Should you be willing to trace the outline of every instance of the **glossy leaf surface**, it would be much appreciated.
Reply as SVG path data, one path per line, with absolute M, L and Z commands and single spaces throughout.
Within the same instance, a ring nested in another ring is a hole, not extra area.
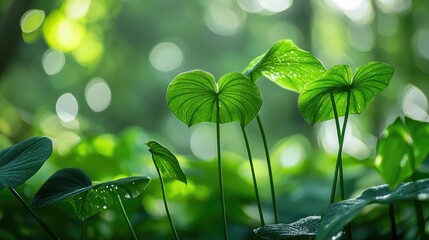
M 187 183 L 187 179 L 184 173 L 181 168 L 177 159 L 167 148 L 155 141 L 149 141 L 145 144 L 149 147 L 149 151 L 151 152 L 153 160 L 156 166 L 164 178 L 172 178 L 180 181 L 186 184 Z
M 5 149 L 0 152 L 0 190 L 5 187 L 15 188 L 22 184 L 36 173 L 50 156 L 52 152 L 52 142 L 49 138 L 43 137 L 34 137 L 18 143 Z
M 335 65 L 319 78 L 305 85 L 299 97 L 298 103 L 300 111 L 306 120 L 311 124 L 335 118 L 331 101 L 330 94 L 333 94 L 339 116 L 345 116 L 348 94 L 350 94 L 350 114 L 360 114 L 374 97 L 387 87 L 393 74 L 393 68 L 385 63 L 371 62 L 356 69 L 354 77 L 349 65 Z
M 148 176 L 129 177 L 112 181 L 103 182 L 93 185 L 87 175 L 81 170 L 73 168 L 60 170 L 50 177 L 42 186 L 33 199 L 33 206 L 44 207 L 55 203 L 64 199 L 69 199 L 78 217 L 83 220 L 98 213 L 99 212 L 112 207 L 118 205 L 118 197 L 124 200 L 134 198 L 140 195 L 142 191 L 146 188 L 150 180 Z
M 310 216 L 305 218 L 304 218 L 292 223 L 288 224 L 274 224 L 268 225 L 258 228 L 254 230 L 257 236 L 261 237 L 263 239 L 314 239 L 318 228 L 320 220 L 320 216 Z
M 179 74 L 170 84 L 167 91 L 167 96 L 168 106 L 175 116 L 183 122 L 189 127 L 202 122 L 216 122 L 217 114 L 217 103 L 219 103 L 220 111 L 220 123 L 239 122 L 244 126 L 254 119 L 258 113 L 262 104 L 262 98 L 258 89 L 255 83 L 241 73 L 229 73 L 221 77 L 217 85 L 214 78 L 210 73 L 200 70 L 195 70 Z
M 322 75 L 325 71 L 325 69 L 318 59 L 314 57 L 311 53 L 301 49 L 288 39 L 284 39 L 277 42 L 264 54 L 261 55 L 252 60 L 249 64 L 242 72 L 246 74 L 254 81 L 258 80 L 261 75 L 272 81 L 281 87 L 292 91 L 299 92 L 303 89 L 304 84 L 314 80 Z
M 417 121 L 409 118 L 402 119 L 398 117 L 394 122 L 387 127 L 379 138 L 377 146 L 377 155 L 375 163 L 376 168 L 387 184 L 389 184 L 392 188 L 397 186 L 401 182 L 412 175 L 414 170 L 425 160 L 429 153 L 429 123 Z M 412 152 L 413 156 L 409 156 Z M 413 157 L 415 166 L 413 164 Z
M 336 235 L 361 212 L 362 209 L 369 204 L 373 203 L 386 204 L 390 204 L 395 202 L 415 200 L 425 200 L 429 199 L 429 178 L 415 182 L 409 182 L 401 184 L 395 189 L 392 191 L 388 185 L 382 185 L 369 188 L 362 192 L 362 194 L 354 199 L 349 199 L 332 204 L 323 211 L 321 218 L 320 225 L 316 239 L 329 239 Z

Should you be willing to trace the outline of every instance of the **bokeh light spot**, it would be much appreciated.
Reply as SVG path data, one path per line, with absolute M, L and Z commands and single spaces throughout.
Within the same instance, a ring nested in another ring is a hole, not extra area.
M 236 34 L 244 22 L 245 18 L 245 14 L 244 13 L 240 15 L 238 12 L 234 11 L 231 7 L 218 4 L 212 4 L 206 13 L 205 18 L 205 22 L 208 28 L 214 33 L 220 35 L 226 36 L 230 36 Z
M 300 144 L 296 143 L 285 146 L 285 148 L 281 151 L 280 156 L 280 160 L 281 164 L 285 167 L 293 167 L 302 162 L 305 158 L 306 157 L 305 150 Z
M 104 46 L 100 39 L 95 33 L 91 32 L 87 32 L 82 40 L 82 41 L 72 52 L 75 59 L 82 65 L 87 65 L 98 61 L 101 57 L 104 51 Z
M 23 33 L 31 33 L 38 29 L 42 24 L 45 18 L 45 14 L 44 11 L 35 9 L 31 9 L 26 12 L 22 17 L 20 23 L 21 29 Z
M 375 2 L 380 9 L 385 13 L 389 14 L 394 13 L 401 13 L 407 11 L 412 8 L 412 1 L 410 0 L 376 0 Z
M 348 1 L 340 0 L 326 0 L 325 2 L 330 6 L 331 6 L 339 10 L 351 20 L 356 23 L 361 24 L 363 24 L 368 23 L 372 21 L 374 17 L 374 12 L 371 3 L 367 0 L 346 0 Z
M 66 16 L 70 19 L 79 19 L 84 17 L 88 11 L 90 6 L 91 1 L 89 0 L 68 0 L 66 3 L 65 8 Z
M 363 52 L 367 52 L 371 50 L 374 44 L 374 35 L 372 30 L 370 26 L 368 25 L 359 25 L 357 26 L 349 25 L 347 32 L 348 41 L 352 47 L 359 51 Z
M 183 55 L 182 51 L 176 44 L 169 42 L 162 42 L 154 47 L 150 53 L 149 58 L 151 65 L 156 69 L 162 72 L 167 72 L 172 71 L 178 67 L 179 67 L 183 60 Z
M 402 107 L 403 111 L 406 116 L 416 120 L 423 121 L 429 121 L 428 108 L 428 100 L 424 93 L 418 88 L 412 85 L 408 85 L 405 89 L 402 100 Z
M 73 94 L 69 93 L 65 93 L 59 97 L 56 103 L 56 112 L 61 121 L 65 122 L 69 122 L 73 121 L 76 117 L 78 113 L 78 103 L 76 99 Z
M 420 55 L 424 58 L 428 60 L 429 60 L 429 28 L 420 28 L 415 32 L 413 36 L 413 40 L 414 46 L 418 53 Z
M 104 110 L 110 105 L 111 99 L 111 92 L 110 88 L 106 82 L 106 81 L 100 78 L 95 78 L 90 81 L 87 85 L 85 91 L 85 97 L 88 105 L 91 109 L 92 111 L 96 112 L 100 112 Z
M 209 160 L 213 159 L 216 155 L 216 139 L 214 126 L 211 124 L 207 124 L 203 123 L 196 126 L 192 133 L 190 140 L 190 147 L 193 154 L 198 158 L 202 160 Z
M 275 13 L 281 12 L 286 10 L 290 8 L 293 4 L 293 0 L 258 0 L 259 4 L 261 5 L 264 10 Z
M 263 7 L 259 4 L 258 0 L 237 0 L 238 5 L 239 5 L 242 10 L 251 13 L 257 13 L 262 11 L 263 9 Z
M 44 71 L 49 75 L 54 75 L 60 72 L 63 68 L 65 64 L 65 57 L 63 53 L 61 51 L 53 49 L 49 49 L 43 54 L 42 64 Z

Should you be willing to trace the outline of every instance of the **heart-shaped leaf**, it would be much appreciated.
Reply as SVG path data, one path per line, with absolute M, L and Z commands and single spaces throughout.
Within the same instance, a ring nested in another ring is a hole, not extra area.
M 411 176 L 416 168 L 425 160 L 429 153 L 429 123 L 417 121 L 409 118 L 402 119 L 398 117 L 393 123 L 386 128 L 378 140 L 377 149 L 377 155 L 375 163 L 375 166 L 378 171 L 387 184 L 393 188 L 395 187 L 406 178 Z M 413 153 L 413 157 L 409 155 Z M 415 166 L 412 165 L 414 161 Z
M 318 229 L 320 220 L 320 216 L 310 216 L 305 218 L 304 218 L 292 223 L 288 224 L 274 224 L 268 225 L 258 228 L 254 230 L 257 236 L 261 237 L 263 239 L 314 239 Z
M 369 188 L 362 192 L 363 193 L 354 199 L 349 199 L 329 205 L 323 212 L 321 217 L 319 229 L 318 230 L 316 239 L 330 239 L 335 236 L 349 223 L 358 215 L 363 208 L 369 204 L 375 203 L 384 204 L 390 204 L 395 202 L 417 200 L 424 200 L 429 198 L 429 179 L 425 179 L 415 182 L 409 182 L 400 184 L 395 190 L 391 190 L 388 185 L 382 185 Z
M 298 100 L 300 111 L 306 120 L 311 124 L 335 118 L 332 106 L 330 95 L 333 94 L 336 106 L 338 112 L 338 116 L 343 116 L 345 115 L 349 94 L 350 96 L 349 114 L 360 114 L 374 97 L 387 87 L 393 74 L 393 68 L 385 63 L 371 62 L 356 69 L 354 77 L 352 77 L 352 72 L 349 66 L 345 65 L 335 65 L 319 78 L 305 85 L 300 95 Z
M 50 177 L 42 186 L 33 198 L 32 205 L 36 207 L 44 207 L 50 205 L 67 198 L 69 199 L 78 217 L 82 220 L 94 215 L 99 212 L 117 205 L 119 203 L 118 198 L 125 199 L 137 198 L 148 184 L 150 180 L 148 176 L 129 177 L 111 181 L 104 182 L 93 185 L 90 179 L 82 170 L 73 168 L 71 169 L 64 169 L 60 170 Z
M 34 137 L 16 144 L 5 149 L 0 152 L 0 190 L 5 187 L 15 188 L 22 184 L 35 174 L 49 157 L 52 152 L 52 142 L 49 138 L 43 137 Z
M 261 55 L 252 60 L 249 65 L 242 71 L 254 81 L 256 81 L 262 75 L 264 76 L 278 85 L 283 88 L 297 92 L 300 92 L 305 84 L 321 76 L 325 71 L 325 69 L 318 59 L 316 58 L 310 53 L 297 47 L 292 40 L 286 39 L 277 42 L 264 54 Z
M 153 160 L 156 166 L 159 170 L 163 177 L 168 178 L 172 178 L 180 181 L 186 184 L 187 180 L 185 175 L 182 170 L 176 157 L 172 154 L 170 150 L 155 141 L 149 141 L 145 144 L 149 147 L 149 151 L 151 152 Z
M 244 126 L 254 119 L 258 113 L 262 104 L 262 98 L 258 89 L 255 83 L 241 73 L 229 73 L 221 77 L 217 85 L 214 78 L 210 73 L 200 70 L 194 70 L 179 74 L 170 84 L 167 91 L 167 96 L 168 106 L 175 116 L 183 122 L 189 127 L 202 122 L 212 122 L 216 123 L 217 115 L 217 104 L 219 104 L 220 114 L 220 123 L 239 122 Z

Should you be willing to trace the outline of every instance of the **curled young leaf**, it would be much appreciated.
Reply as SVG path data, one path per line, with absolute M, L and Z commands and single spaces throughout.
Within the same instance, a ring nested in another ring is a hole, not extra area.
M 187 183 L 187 179 L 181 168 L 177 159 L 167 148 L 155 141 L 149 141 L 145 144 L 149 147 L 149 151 L 151 152 L 153 160 L 156 166 L 159 170 L 163 177 L 168 178 L 172 178 L 180 181 L 186 184 Z
M 118 197 L 122 199 L 130 199 L 139 196 L 149 183 L 150 178 L 146 176 L 129 177 L 111 181 L 104 182 L 93 185 L 90 179 L 82 170 L 74 168 L 60 170 L 53 174 L 42 186 L 36 194 L 31 205 L 38 207 L 45 207 L 65 199 L 69 199 L 78 217 L 82 220 L 94 215 L 99 212 L 112 207 L 118 205 Z
M 258 80 L 261 75 L 265 76 L 265 77 L 281 87 L 299 93 L 305 84 L 321 76 L 325 71 L 325 69 L 318 59 L 314 57 L 311 53 L 301 49 L 295 45 L 293 41 L 288 39 L 283 39 L 275 43 L 266 53 L 259 56 L 252 60 L 249 65 L 242 71 L 254 81 Z
M 371 62 L 356 69 L 354 77 L 349 66 L 345 65 L 335 65 L 319 78 L 305 85 L 299 97 L 298 102 L 301 113 L 310 124 L 313 124 L 334 118 L 334 111 L 332 107 L 331 96 L 333 96 L 339 116 L 344 116 L 346 111 L 347 104 L 349 104 L 349 114 L 360 114 L 374 97 L 387 87 L 393 74 L 393 68 L 385 63 Z
M 398 117 L 395 121 L 386 128 L 378 140 L 377 149 L 377 154 L 375 164 L 376 168 L 384 180 L 390 187 L 394 188 L 401 182 L 412 175 L 415 169 L 425 160 L 429 153 L 429 123 L 417 121 L 409 118 L 402 119 Z
M 167 91 L 167 96 L 168 106 L 175 116 L 189 127 L 202 122 L 216 122 L 218 105 L 220 110 L 220 123 L 239 122 L 244 126 L 254 119 L 258 113 L 262 104 L 262 98 L 258 89 L 254 82 L 242 74 L 234 72 L 226 74 L 219 79 L 219 83 L 216 83 L 214 77 L 210 73 L 200 70 L 194 70 L 179 74 L 170 84 Z
M 5 187 L 15 188 L 22 184 L 35 174 L 49 157 L 52 153 L 52 142 L 49 138 L 43 137 L 34 137 L 16 144 L 5 149 L 0 152 L 0 190 Z

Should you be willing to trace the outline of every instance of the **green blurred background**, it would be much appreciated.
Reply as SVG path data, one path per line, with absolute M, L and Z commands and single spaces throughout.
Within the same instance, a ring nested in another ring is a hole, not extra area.
M 29 202 L 43 182 L 57 170 L 67 167 L 82 168 L 93 180 L 100 181 L 135 175 L 148 175 L 154 179 L 141 197 L 125 202 L 125 207 L 140 239 L 172 239 L 172 235 L 163 206 L 159 184 L 154 166 L 144 143 L 151 139 L 158 140 L 176 153 L 188 179 L 188 185 L 172 181 L 166 183 L 167 195 L 174 221 L 182 239 L 221 239 L 222 233 L 217 174 L 215 128 L 214 124 L 202 124 L 188 128 L 171 114 L 166 103 L 166 90 L 170 81 L 180 72 L 195 69 L 203 69 L 219 77 L 227 72 L 240 71 L 255 57 L 261 54 L 277 41 L 284 38 L 292 39 L 300 47 L 313 53 L 328 68 L 337 64 L 349 64 L 353 69 L 372 60 L 389 63 L 396 70 L 389 87 L 373 101 L 363 114 L 351 117 L 345 141 L 345 171 L 347 196 L 354 196 L 363 189 L 383 182 L 372 166 L 377 138 L 383 129 L 400 114 L 428 122 L 429 64 L 429 0 L 213 0 L 197 1 L 81 0 L 35 1 L 15 0 L 0 0 L 0 146 L 4 148 L 30 136 L 41 135 L 50 137 L 54 143 L 54 153 L 38 173 L 18 189 Z M 331 120 L 311 127 L 301 116 L 297 106 L 297 94 L 282 89 L 264 78 L 257 82 L 264 98 L 261 114 L 270 147 L 281 222 L 288 223 L 309 215 L 318 215 L 328 203 L 337 147 L 335 125 Z M 249 166 L 239 125 L 227 124 L 222 127 L 226 205 L 231 239 L 256 239 L 251 232 L 259 223 Z M 0 239 L 45 239 L 48 237 L 8 190 L 0 191 Z M 81 223 L 67 202 L 36 211 L 62 239 L 79 239 Z M 125 239 L 131 237 L 119 209 L 113 208 L 90 218 L 88 234 L 89 239 Z M 389 235 L 388 208 L 381 206 L 369 206 L 354 224 L 355 239 L 383 238 Z M 248 127 L 267 223 L 274 223 L 265 158 L 257 126 L 252 122 Z M 398 215 L 399 231 L 414 229 L 413 211 L 404 205 Z M 419 173 L 426 176 L 428 169 L 424 164 Z

